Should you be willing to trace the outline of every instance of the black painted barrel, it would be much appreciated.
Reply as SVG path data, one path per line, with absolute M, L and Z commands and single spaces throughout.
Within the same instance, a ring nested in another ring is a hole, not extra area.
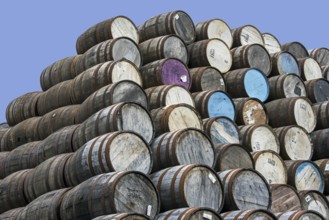
M 301 58 L 305 58 L 309 57 L 309 54 L 307 50 L 303 44 L 295 41 L 296 42 L 291 42 L 283 44 L 281 47 L 282 51 L 286 51 L 291 53 L 294 57 L 298 59 Z
M 267 124 L 269 119 L 268 120 L 267 111 L 265 107 L 261 101 L 255 98 L 240 98 L 236 99 L 233 99 L 236 109 L 236 123 L 239 125 L 250 125 L 263 124 Z
M 271 54 L 276 53 L 281 51 L 281 45 L 279 41 L 273 34 L 269 33 L 264 33 L 262 34 L 264 41 L 264 46 L 270 55 Z
M 223 76 L 220 71 L 213 67 L 209 66 L 205 67 L 199 67 L 190 69 L 190 73 L 192 81 L 192 85 L 190 89 L 191 92 L 196 92 L 210 90 L 219 90 L 226 91 L 226 85 L 225 80 Z
M 327 48 L 315 48 L 317 49 L 310 50 L 309 53 L 310 57 L 311 57 L 317 61 L 320 65 L 320 66 L 324 66 L 329 65 L 329 49 Z
M 329 129 L 324 129 L 320 130 L 314 131 L 310 134 L 311 139 L 313 143 L 314 153 L 312 159 L 315 160 L 329 158 Z
M 162 213 L 159 214 L 156 218 L 156 220 L 164 220 L 168 219 L 173 220 L 178 220 L 182 219 L 187 220 L 206 219 L 211 220 L 222 220 L 222 219 L 216 211 L 212 209 L 195 207 L 196 208 L 184 208 L 172 210 Z
M 322 78 L 323 77 L 322 72 L 322 70 L 318 62 L 312 58 L 308 57 L 309 58 L 302 58 L 298 59 L 299 64 L 301 72 L 301 76 L 305 81 Z
M 221 214 L 224 220 L 254 220 L 258 219 L 265 220 L 277 220 L 276 216 L 271 212 L 269 210 L 263 209 L 254 209 L 252 210 L 233 211 L 224 213 Z
M 299 76 L 301 75 L 298 61 L 292 54 L 286 51 L 283 51 L 272 54 L 271 53 L 272 61 L 272 69 L 271 76 L 287 74 L 292 73 L 290 74 L 295 74 Z
M 237 47 L 246 45 L 251 44 L 259 44 L 264 45 L 264 41 L 263 37 L 261 33 L 255 26 L 249 25 L 245 25 L 238 28 L 234 29 L 232 33 L 233 37 L 233 47 Z
M 321 78 L 320 79 L 316 79 L 310 80 L 305 82 L 305 86 L 307 91 L 308 98 L 314 103 L 318 103 L 322 102 L 329 101 L 329 81 L 325 79 Z
M 270 210 L 275 213 L 285 212 L 292 211 L 296 211 L 301 209 L 301 199 L 296 189 L 293 187 L 289 185 L 285 184 L 272 184 L 271 186 L 272 204 Z
M 299 192 L 301 198 L 302 204 L 302 209 L 305 210 L 315 211 L 316 213 L 320 213 L 324 218 L 325 219 L 329 219 L 329 203 L 325 196 L 320 192 L 315 190 L 308 190 Z

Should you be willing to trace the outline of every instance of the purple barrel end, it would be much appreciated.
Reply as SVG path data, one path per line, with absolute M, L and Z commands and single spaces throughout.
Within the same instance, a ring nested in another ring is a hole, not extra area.
M 191 85 L 191 77 L 189 71 L 185 65 L 185 64 L 180 61 L 181 60 L 173 59 L 169 59 L 163 64 L 162 69 L 162 80 L 165 86 L 166 85 L 170 85 L 174 84 L 175 85 L 179 85 L 184 87 L 187 89 L 189 89 Z

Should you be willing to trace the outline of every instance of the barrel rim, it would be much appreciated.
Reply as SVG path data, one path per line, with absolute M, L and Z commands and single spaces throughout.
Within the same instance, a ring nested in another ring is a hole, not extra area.
M 286 51 L 287 48 L 285 47 L 288 47 L 294 44 L 297 44 L 303 48 L 303 51 L 304 49 L 307 55 L 308 58 L 310 55 L 307 49 L 306 48 L 301 42 L 297 41 L 293 41 L 291 42 L 287 42 L 282 45 L 281 46 L 282 51 Z
M 189 19 L 191 23 L 191 27 L 193 27 L 193 35 L 191 40 L 186 42 L 184 40 L 182 41 L 186 44 L 190 44 L 194 42 L 196 38 L 196 34 L 195 27 L 193 20 L 188 13 L 182 10 L 176 10 L 168 13 L 171 14 L 168 16 L 174 16 L 176 14 L 181 13 L 185 15 L 187 19 L 188 18 Z M 177 30 L 174 20 L 170 21 L 172 22 L 173 28 L 176 35 L 178 35 L 177 32 Z

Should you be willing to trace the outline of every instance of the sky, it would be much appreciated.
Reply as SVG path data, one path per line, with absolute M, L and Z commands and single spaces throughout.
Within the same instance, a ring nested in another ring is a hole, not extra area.
M 276 36 L 282 44 L 287 42 L 298 41 L 304 44 L 308 49 L 324 47 L 329 47 L 329 25 L 327 15 L 327 9 L 329 5 L 329 1 L 289 1 L 285 0 L 269 1 L 254 0 L 250 1 L 233 1 L 205 0 L 199 1 L 189 0 L 123 0 L 119 1 L 107 0 L 94 0 L 90 1 L 76 0 L 59 0 L 55 1 L 33 0 L 28 1 L 20 0 L 0 1 L 0 46 L 1 50 L 0 57 L 0 77 L 1 81 L 0 92 L 0 122 L 5 122 L 5 109 L 12 100 L 26 93 L 41 90 L 39 77 L 43 69 L 54 62 L 66 57 L 76 55 L 75 43 L 78 36 L 91 26 L 106 19 L 119 15 L 124 15 L 132 19 L 137 26 L 141 24 L 149 18 L 167 12 L 175 10 L 184 10 L 189 14 L 195 23 L 215 18 L 223 19 L 232 29 L 248 24 L 254 25 L 262 32 L 269 32 Z

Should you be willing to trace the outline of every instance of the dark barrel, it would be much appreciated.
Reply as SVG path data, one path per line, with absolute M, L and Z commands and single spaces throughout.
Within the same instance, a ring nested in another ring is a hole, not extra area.
M 223 91 L 217 90 L 212 90 L 214 91 L 209 91 L 197 92 L 192 94 L 196 105 L 196 108 L 202 117 L 203 118 L 208 118 L 212 117 L 225 116 L 233 120 L 235 120 L 236 113 L 235 110 L 235 106 L 233 101 L 229 94 Z
M 237 47 L 246 45 L 251 44 L 259 44 L 264 45 L 264 40 L 262 35 L 259 30 L 255 27 L 251 25 L 245 25 L 238 28 L 234 29 L 232 33 L 233 37 L 233 47 Z
M 220 19 L 216 18 L 215 19 L 211 19 L 206 21 L 200 22 L 195 25 L 196 33 L 196 41 L 200 41 L 202 40 L 215 38 L 220 39 L 225 42 L 225 43 L 230 49 L 232 47 L 233 41 L 232 33 L 230 28 L 226 22 Z
M 173 84 L 182 86 L 188 89 L 191 87 L 191 77 L 188 69 L 186 65 L 181 61 L 177 59 L 173 58 L 168 58 L 156 61 L 155 61 L 144 66 L 140 68 L 141 75 L 143 82 L 143 87 L 148 88 L 161 85 L 171 85 Z
M 329 49 L 327 48 L 315 48 L 317 49 L 310 50 L 309 53 L 310 57 L 311 57 L 317 61 L 320 65 L 320 66 L 324 66 L 329 65 Z
M 156 218 L 156 220 L 168 220 L 166 219 L 175 220 L 181 220 L 179 219 L 190 220 L 204 219 L 215 220 L 222 220 L 222 219 L 216 211 L 212 209 L 195 207 L 196 208 L 183 208 L 171 210 L 163 213 L 160 213 Z
M 215 146 L 215 160 L 214 169 L 218 172 L 226 171 L 226 170 L 242 168 L 247 168 L 254 169 L 254 162 L 252 156 L 246 148 L 239 144 L 220 144 Z
M 299 97 L 306 97 L 307 94 L 306 91 L 305 85 L 303 81 L 300 77 L 296 75 L 291 73 L 292 74 L 287 74 L 275 76 L 269 78 L 270 93 L 267 101 L 284 98 Z
M 326 66 L 321 66 L 322 71 L 323 75 L 323 77 L 328 80 L 329 80 L 329 64 Z
M 301 72 L 301 77 L 306 81 L 320 78 L 324 77 L 322 75 L 322 70 L 318 62 L 312 58 L 308 57 L 309 58 L 302 58 L 298 59 L 299 64 Z
M 32 92 L 23 95 L 15 99 L 7 106 L 6 111 L 6 118 L 8 125 L 13 126 L 29 118 L 31 118 L 39 115 L 38 111 L 37 110 L 37 104 L 41 94 L 43 94 L 40 92 Z
M 239 47 L 235 48 L 231 50 L 233 58 L 233 62 L 232 67 L 231 69 L 254 68 L 256 68 L 260 70 L 267 76 L 271 73 L 272 66 L 271 57 L 265 48 L 265 47 L 259 44 L 249 44 Z
M 240 98 L 236 99 L 233 99 L 236 109 L 236 123 L 239 125 L 251 125 L 262 124 L 266 124 L 268 123 L 268 119 L 267 112 L 265 107 L 261 101 L 255 98 Z
M 310 80 L 305 82 L 305 85 L 308 97 L 313 103 L 318 103 L 322 102 L 329 101 L 329 81 L 325 79 L 321 78 L 322 79 L 316 79 Z
M 268 98 L 270 90 L 268 80 L 262 71 L 254 68 L 246 68 L 242 69 L 234 70 L 227 72 L 224 76 L 226 81 L 227 87 L 227 92 L 234 98 L 247 97 L 256 98 L 263 102 Z
M 270 33 L 264 33 L 262 34 L 264 41 L 264 45 L 269 54 L 271 54 L 276 53 L 281 51 L 281 45 L 279 41 L 275 36 Z
M 301 198 L 302 204 L 302 209 L 305 210 L 309 210 L 314 211 L 321 214 L 324 218 L 325 219 L 329 219 L 329 203 L 325 196 L 322 193 L 315 190 L 308 190 L 299 192 Z
M 150 218 L 149 218 L 145 215 L 134 213 L 117 213 L 119 214 L 106 215 L 97 217 L 92 219 L 93 220 L 150 220 Z
M 205 67 L 199 67 L 190 69 L 190 73 L 192 81 L 192 85 L 190 89 L 191 92 L 196 92 L 210 90 L 219 90 L 226 91 L 226 84 L 223 76 L 220 71 L 213 67 L 209 66 Z
M 143 63 L 144 65 L 148 63 L 166 58 L 175 58 L 180 60 L 187 65 L 188 61 L 188 57 L 187 48 L 185 45 L 183 40 L 176 35 L 165 35 L 167 36 L 162 36 L 150 39 L 138 45 L 143 58 Z
M 145 174 L 135 171 L 127 171 L 125 172 L 115 172 L 103 174 L 90 178 L 72 189 L 65 194 L 62 201 L 60 209 L 61 217 L 62 220 L 77 219 L 91 219 L 99 216 L 118 213 L 133 213 L 144 214 L 148 216 L 152 219 L 159 213 L 160 207 L 160 200 L 156 188 L 150 180 Z
M 124 16 L 118 16 L 111 18 L 98 23 L 92 26 L 85 31 L 77 38 L 76 45 L 76 49 L 78 54 L 82 54 L 92 47 L 100 43 L 109 39 L 114 39 L 120 37 L 127 37 L 137 43 L 139 42 L 139 37 L 138 33 L 137 28 L 133 22 L 128 18 Z
M 325 220 L 325 218 L 318 212 L 310 210 L 300 210 L 298 211 L 290 211 L 282 213 L 276 213 L 277 215 L 278 220 L 285 220 L 289 219 L 294 220 Z
M 324 129 L 320 130 L 314 131 L 310 134 L 311 139 L 313 143 L 314 153 L 312 159 L 315 160 L 329 158 L 329 129 Z
M 207 166 L 203 165 L 189 164 L 191 165 L 186 165 L 176 166 L 159 171 L 150 175 L 152 182 L 156 185 L 160 195 L 161 201 L 161 211 L 167 211 L 172 209 L 190 207 L 204 207 L 213 209 L 217 212 L 221 212 L 224 201 L 224 197 L 223 188 L 219 178 L 216 173 L 216 172 Z
M 5 220 L 18 220 L 20 215 L 22 212 L 24 208 L 25 207 L 20 207 L 18 208 L 12 209 L 1 214 L 0 215 L 0 219 Z
M 154 163 L 152 172 L 157 171 L 166 168 L 178 165 L 193 164 L 203 164 L 212 167 L 214 162 L 214 147 L 211 141 L 205 133 L 200 130 L 192 128 L 187 128 L 171 132 L 168 132 L 156 138 L 151 145 L 152 154 Z
M 292 125 L 298 125 L 304 128 L 307 132 L 311 132 L 315 129 L 316 123 L 316 116 L 312 109 L 311 102 L 307 98 L 301 97 L 294 97 L 288 98 L 280 99 L 269 102 L 265 104 L 267 112 L 269 119 L 269 124 L 274 128 Z
M 325 184 L 324 194 L 327 195 L 329 194 L 329 159 L 320 159 L 322 160 L 318 160 L 314 161 L 318 166 L 324 178 Z
M 189 66 L 193 68 L 196 67 L 211 66 L 217 69 L 222 73 L 229 71 L 232 65 L 232 56 L 230 51 L 225 42 L 219 39 L 214 38 L 214 39 L 203 40 L 194 43 L 188 46 L 189 60 Z
M 68 186 L 75 186 L 88 179 L 99 174 L 112 172 L 127 171 L 139 171 L 146 174 L 151 172 L 153 163 L 150 146 L 138 135 L 129 131 L 119 131 L 106 134 L 93 139 L 89 141 L 75 152 L 72 157 L 69 158 L 65 166 L 64 174 L 65 176 L 65 181 Z
M 288 74 L 290 73 L 295 74 L 299 76 L 301 75 L 299 66 L 298 61 L 291 53 L 284 51 L 280 52 L 279 52 L 272 54 L 271 53 L 272 61 L 272 70 L 271 74 L 272 76 L 279 75 Z
M 123 80 L 103 87 L 99 89 L 89 96 L 80 106 L 77 119 L 80 124 L 89 117 L 98 111 L 109 106 L 123 102 L 134 102 L 143 106 L 144 108 L 148 109 L 148 99 L 146 94 L 140 85 L 130 80 Z
M 271 212 L 265 209 L 254 209 L 252 210 L 244 210 L 234 211 L 223 213 L 221 215 L 224 220 L 255 220 L 259 219 L 264 220 L 277 220 L 276 216 Z
M 1 179 L 5 178 L 6 175 L 5 170 L 5 165 L 7 161 L 8 157 L 10 153 L 11 152 L 0 152 L 0 179 Z
M 285 184 L 273 184 L 270 186 L 271 190 L 272 200 L 272 204 L 270 210 L 275 213 L 292 211 L 296 211 L 301 209 L 301 200 L 296 189 L 293 187 L 289 185 Z
M 309 54 L 307 50 L 304 45 L 299 42 L 288 42 L 290 43 L 286 43 L 281 46 L 282 51 L 286 51 L 291 53 L 294 57 L 298 59 L 301 58 L 305 58 L 309 57 Z
M 9 140 L 10 132 L 11 128 L 0 128 L 0 152 L 9 151 L 11 151 L 8 146 L 9 146 Z
M 187 44 L 194 42 L 195 38 L 195 29 L 194 24 L 190 16 L 186 12 L 178 10 L 179 11 L 174 11 L 162 14 L 151 18 L 138 27 L 139 34 L 140 38 L 140 42 L 146 41 L 146 40 L 160 36 L 168 35 L 169 34 L 173 34 L 177 35 Z

